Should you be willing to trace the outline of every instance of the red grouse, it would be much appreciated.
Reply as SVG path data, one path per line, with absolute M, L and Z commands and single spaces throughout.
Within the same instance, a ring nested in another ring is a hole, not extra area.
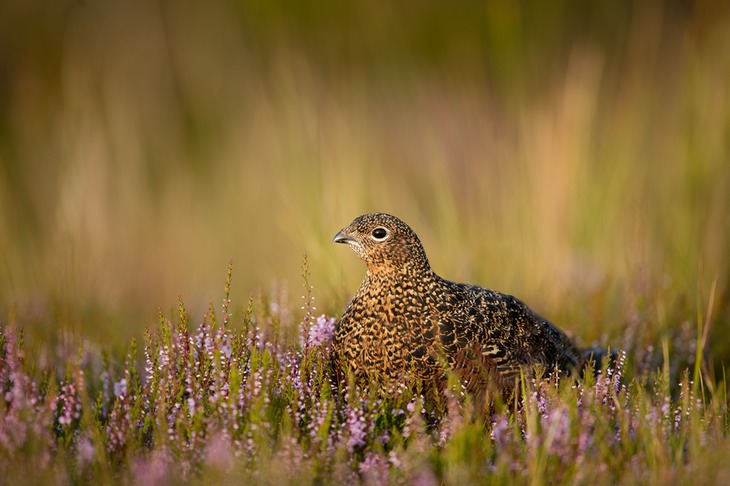
M 469 391 L 495 390 L 507 395 L 513 391 L 521 370 L 529 370 L 539 364 L 548 372 L 556 370 L 566 373 L 581 369 L 590 352 L 582 351 L 558 328 L 535 313 L 522 302 L 513 296 L 473 285 L 451 282 L 440 277 L 432 270 L 419 238 L 409 226 L 395 216 L 373 212 L 359 217 L 335 235 L 333 242 L 348 244 L 367 265 L 367 275 L 336 326 L 333 348 L 333 357 L 339 370 L 352 373 L 358 381 L 366 383 L 392 384 L 409 377 L 422 380 L 427 385 L 442 388 L 446 378 L 445 368 L 451 368 Z

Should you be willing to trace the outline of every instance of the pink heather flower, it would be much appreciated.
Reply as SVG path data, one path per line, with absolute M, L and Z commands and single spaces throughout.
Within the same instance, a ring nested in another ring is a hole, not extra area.
M 552 434 L 552 440 L 549 445 L 549 452 L 559 457 L 564 460 L 569 459 L 571 455 L 570 447 L 571 443 L 570 416 L 566 407 L 562 406 L 550 411 L 547 416 L 543 419 L 544 427 L 548 434 Z
M 389 469 L 389 463 L 382 456 L 374 452 L 369 452 L 363 461 L 359 465 L 359 471 L 363 474 L 366 484 L 372 484 L 379 485 L 388 483 Z
M 350 452 L 353 452 L 356 447 L 360 447 L 365 445 L 366 433 L 366 424 L 363 415 L 363 410 L 351 408 L 347 414 L 347 428 L 349 435 L 347 445 Z
M 168 484 L 172 475 L 171 467 L 177 469 L 180 465 L 175 463 L 165 451 L 155 451 L 147 458 L 142 455 L 132 466 L 134 482 L 138 484 L 155 485 Z
M 95 448 L 91 440 L 88 436 L 84 435 L 79 439 L 77 448 L 78 452 L 78 460 L 80 464 L 91 464 L 94 458 Z
M 402 468 L 402 462 L 399 457 L 395 450 L 391 450 L 388 455 L 388 460 L 389 462 L 393 467 L 398 469 Z
M 441 420 L 438 440 L 439 446 L 444 446 L 461 424 L 463 418 L 458 401 L 454 395 L 454 390 L 447 394 L 447 412 L 445 417 Z
M 115 382 L 114 385 L 114 394 L 116 397 L 120 397 L 127 394 L 127 382 L 126 378 L 122 378 L 119 382 Z
M 432 471 L 428 470 L 420 470 L 414 472 L 409 479 L 410 483 L 414 486 L 436 486 L 439 484 L 438 480 L 435 476 Z
M 493 441 L 498 452 L 506 450 L 509 442 L 509 424 L 506 415 L 503 413 L 497 416 L 493 424 L 491 434 L 490 434 Z
M 235 458 L 233 452 L 230 438 L 224 433 L 215 433 L 212 438 L 208 441 L 205 453 L 205 463 L 209 466 L 222 471 L 228 471 L 232 469 L 235 464 Z
M 302 337 L 306 345 L 303 347 L 314 347 L 322 345 L 329 345 L 332 341 L 334 337 L 336 319 L 323 314 L 317 318 L 311 326 L 307 335 Z
M 595 421 L 595 416 L 590 411 L 582 410 L 577 442 L 577 449 L 576 453 L 575 464 L 581 464 L 587 455 L 589 447 L 593 446 L 593 437 L 591 434 Z
M 60 425 L 69 425 L 75 420 L 81 419 L 82 405 L 77 392 L 76 387 L 73 382 L 62 384 L 57 398 L 57 402 L 60 406 L 58 421 Z
M 406 417 L 403 432 L 403 436 L 407 438 L 412 438 L 416 437 L 418 433 L 422 431 L 424 427 L 423 419 L 421 414 L 423 413 L 422 406 L 422 396 L 417 399 L 414 399 L 406 405 Z

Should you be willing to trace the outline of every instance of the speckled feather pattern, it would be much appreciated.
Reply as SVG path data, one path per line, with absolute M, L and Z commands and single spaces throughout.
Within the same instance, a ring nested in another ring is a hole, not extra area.
M 351 371 L 357 379 L 366 382 L 395 382 L 411 376 L 441 387 L 445 381 L 447 367 L 454 370 L 469 390 L 477 391 L 492 387 L 507 393 L 513 389 L 522 369 L 531 369 L 538 364 L 548 371 L 556 370 L 569 373 L 582 365 L 581 352 L 561 330 L 529 309 L 524 303 L 512 296 L 473 285 L 451 282 L 436 275 L 431 268 L 419 238 L 404 222 L 389 214 L 371 213 L 359 217 L 336 235 L 334 241 L 348 244 L 368 266 L 367 275 L 336 325 L 333 353 L 338 369 Z

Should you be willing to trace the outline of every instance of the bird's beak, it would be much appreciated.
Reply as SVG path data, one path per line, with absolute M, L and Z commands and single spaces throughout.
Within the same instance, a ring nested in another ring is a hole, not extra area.
M 355 241 L 353 238 L 345 234 L 343 229 L 338 232 L 334 237 L 332 241 L 334 242 L 332 243 L 351 243 Z

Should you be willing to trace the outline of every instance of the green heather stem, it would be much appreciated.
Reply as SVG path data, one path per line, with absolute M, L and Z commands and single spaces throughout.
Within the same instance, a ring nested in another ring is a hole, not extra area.
M 706 313 L 703 316 L 701 304 L 701 300 L 698 298 L 697 337 L 697 342 L 695 360 L 694 366 L 693 379 L 695 386 L 701 386 L 702 380 L 701 372 L 704 361 L 704 352 L 712 320 L 712 316 L 717 285 L 717 276 L 715 276 L 712 283 L 708 300 Z

